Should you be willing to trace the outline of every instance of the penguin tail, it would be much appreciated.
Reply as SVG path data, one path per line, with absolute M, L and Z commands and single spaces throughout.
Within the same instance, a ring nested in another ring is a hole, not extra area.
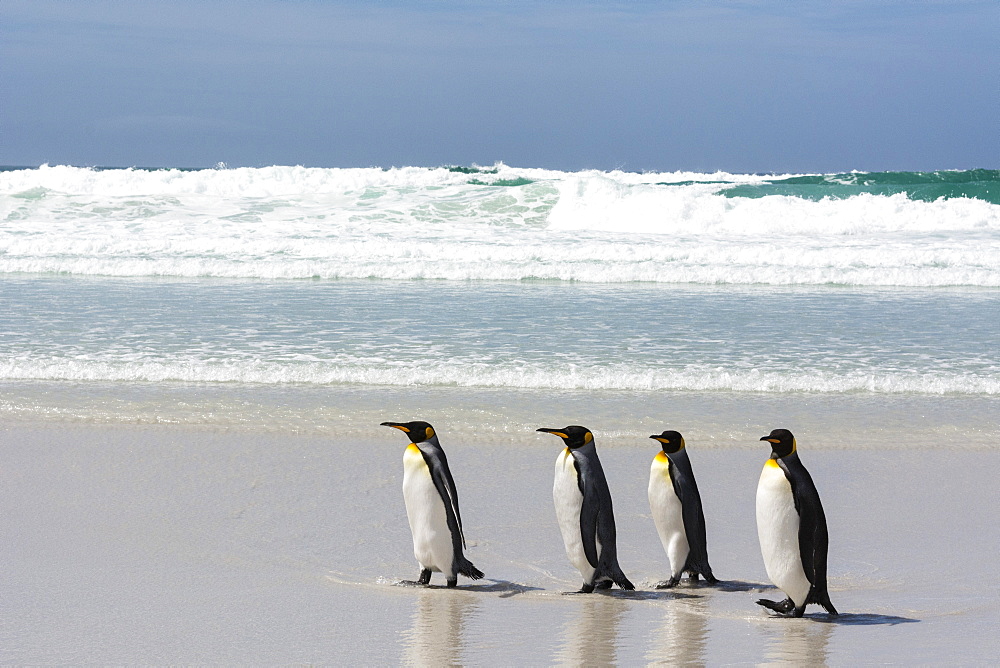
M 713 572 L 710 566 L 706 562 L 700 569 L 700 574 L 704 579 L 706 583 L 713 585 L 718 584 L 719 580 L 715 577 Z
M 693 580 L 697 580 L 699 576 L 703 577 L 706 583 L 713 585 L 720 581 L 714 575 L 712 569 L 707 560 L 707 555 L 696 556 L 690 553 L 681 573 L 688 572 Z
M 473 580 L 478 580 L 484 578 L 484 573 L 475 567 L 469 560 L 462 558 L 459 565 L 458 571 L 460 574 Z
M 814 603 L 821 606 L 832 616 L 839 616 L 838 612 L 831 602 L 828 591 L 825 588 L 821 591 L 814 587 L 807 599 L 807 603 Z
M 630 581 L 628 579 L 620 569 L 621 568 L 616 568 L 610 573 L 608 575 L 614 583 L 623 590 L 633 591 L 635 588 L 634 584 Z
M 593 578 L 595 583 L 602 580 L 609 580 L 622 589 L 631 591 L 635 589 L 634 585 L 624 574 L 617 562 L 617 559 L 613 557 L 605 559 L 606 553 L 602 558 Z
M 839 614 L 835 608 L 830 600 L 828 593 L 822 600 L 815 601 L 821 606 L 832 616 L 838 616 Z

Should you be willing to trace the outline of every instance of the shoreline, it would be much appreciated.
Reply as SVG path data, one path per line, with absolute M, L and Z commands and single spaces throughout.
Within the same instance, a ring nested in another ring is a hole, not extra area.
M 582 424 L 592 429 L 603 447 L 635 447 L 647 443 L 649 434 L 673 428 L 683 433 L 689 445 L 704 449 L 757 447 L 759 437 L 777 426 L 791 429 L 808 448 L 864 450 L 993 450 L 1000 446 L 1000 425 L 993 416 L 1000 413 L 1000 395 L 932 395 L 840 393 L 780 393 L 580 390 L 558 391 L 532 389 L 350 385 L 317 386 L 301 385 L 260 386 L 235 384 L 119 383 L 92 381 L 0 381 L 0 424 L 32 429 L 172 429 L 209 433 L 367 440 L 383 438 L 379 423 L 387 419 L 425 419 L 441 428 L 445 444 L 483 443 L 498 446 L 542 444 L 534 429 L 545 424 Z

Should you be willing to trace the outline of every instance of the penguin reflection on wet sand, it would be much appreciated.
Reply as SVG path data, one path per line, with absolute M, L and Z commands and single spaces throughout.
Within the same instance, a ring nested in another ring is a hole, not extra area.
M 634 590 L 634 586 L 622 572 L 617 560 L 616 533 L 611 497 L 604 472 L 596 451 L 593 434 L 583 426 L 569 426 L 562 429 L 541 428 L 536 431 L 553 434 L 561 438 L 566 446 L 556 460 L 553 493 L 555 509 L 568 558 L 583 576 L 583 585 L 579 593 L 589 593 L 596 589 L 609 589 L 613 583 L 626 590 Z
M 759 440 L 768 442 L 772 449 L 771 456 L 764 465 L 757 490 L 756 511 L 759 541 L 769 579 L 788 596 L 781 603 L 761 598 L 757 603 L 784 616 L 802 617 L 807 604 L 814 603 L 823 606 L 830 615 L 838 614 L 830 600 L 827 588 L 828 531 L 822 504 L 811 477 L 799 459 L 794 435 L 786 429 L 776 429 Z
M 648 491 L 649 502 L 655 526 L 671 566 L 671 578 L 655 585 L 658 589 L 674 587 L 680 580 L 683 573 L 689 573 L 691 581 L 697 581 L 700 575 L 710 584 L 717 584 L 708 560 L 705 520 L 700 496 L 686 448 L 683 436 L 677 431 L 670 430 L 648 437 L 661 443 L 662 447 L 651 464 Z
M 380 425 L 396 428 L 407 434 L 411 442 L 404 452 L 403 495 L 413 540 L 414 555 L 421 568 L 418 584 L 429 585 L 432 572 L 443 572 L 448 587 L 456 587 L 459 573 L 476 581 L 484 576 L 463 554 L 465 543 L 456 487 L 445 454 L 431 425 L 422 421 L 405 422 L 384 422 Z

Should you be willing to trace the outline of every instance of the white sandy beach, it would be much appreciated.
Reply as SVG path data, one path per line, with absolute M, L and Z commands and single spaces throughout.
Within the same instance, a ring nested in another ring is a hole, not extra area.
M 767 583 L 757 544 L 753 506 L 757 475 L 768 452 L 756 438 L 704 447 L 688 442 L 705 505 L 711 563 L 723 586 L 654 591 L 651 585 L 665 576 L 666 563 L 644 499 L 649 463 L 656 450 L 652 441 L 599 446 L 614 497 L 621 564 L 639 591 L 566 595 L 579 587 L 578 576 L 564 556 L 551 504 L 552 466 L 559 444 L 533 433 L 474 442 L 449 439 L 446 425 L 438 425 L 459 489 L 471 560 L 487 574 L 478 584 L 462 579 L 458 590 L 395 586 L 417 576 L 400 491 L 402 442 L 397 432 L 373 425 L 367 438 L 353 440 L 172 426 L 102 426 L 59 423 L 11 423 L 0 431 L 0 465 L 4 575 L 0 589 L 0 663 L 13 664 L 61 663 L 576 664 L 644 663 L 987 664 L 999 658 L 1000 578 L 993 563 L 1000 547 L 996 516 L 1000 454 L 994 449 L 809 447 L 809 434 L 799 434 L 801 454 L 822 495 L 830 525 L 830 590 L 841 616 L 834 621 L 812 606 L 802 620 L 774 619 L 753 603 Z

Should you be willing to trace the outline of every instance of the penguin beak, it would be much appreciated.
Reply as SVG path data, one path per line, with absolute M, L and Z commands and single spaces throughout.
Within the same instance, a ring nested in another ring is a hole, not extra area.
M 380 426 L 388 426 L 397 429 L 406 433 L 410 432 L 409 428 L 405 427 L 401 423 L 389 422 L 380 423 Z
M 547 428 L 540 428 L 535 431 L 549 433 L 557 436 L 563 439 L 567 439 L 569 437 L 565 433 L 560 431 L 559 429 Z
M 779 443 L 779 440 L 770 437 L 770 436 L 766 436 L 759 439 L 760 441 L 764 441 L 768 442 L 772 444 L 776 444 Z
M 661 443 L 665 443 L 668 442 L 659 435 L 650 435 L 649 438 L 657 441 Z

